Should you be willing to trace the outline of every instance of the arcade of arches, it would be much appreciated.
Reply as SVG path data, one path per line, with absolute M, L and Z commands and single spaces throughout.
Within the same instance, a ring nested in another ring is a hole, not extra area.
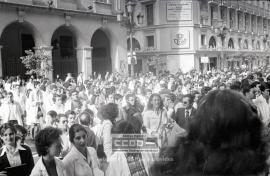
M 35 50 L 37 45 L 38 45 L 35 37 L 35 33 L 31 26 L 24 22 L 22 23 L 14 22 L 7 26 L 3 31 L 1 35 L 0 42 L 1 55 L 0 59 L 2 64 L 2 77 L 11 76 L 15 76 L 19 75 L 23 78 L 27 78 L 29 76 L 25 75 L 26 69 L 22 63 L 20 57 L 26 55 L 24 51 L 27 50 Z M 79 71 L 78 66 L 78 62 L 85 63 L 89 63 L 87 62 L 79 61 L 77 52 L 80 52 L 77 48 L 77 37 L 75 32 L 70 27 L 66 26 L 59 26 L 54 32 L 51 38 L 51 46 L 48 47 L 52 57 L 53 72 L 51 76 L 54 80 L 58 74 L 63 80 L 68 73 L 72 73 L 73 76 L 76 77 Z M 91 45 L 93 48 L 91 58 L 92 56 L 92 72 L 96 72 L 98 74 L 105 74 L 107 71 L 112 72 L 112 62 L 111 53 L 110 38 L 101 29 L 97 29 L 94 33 L 89 44 L 89 49 Z M 84 71 L 83 68 L 79 70 Z
M 110 41 L 106 34 L 102 30 L 98 29 L 93 35 L 92 39 L 91 40 L 91 46 L 93 47 L 92 56 L 92 72 L 101 73 L 99 74 L 105 75 L 107 71 L 110 72 L 112 71 L 112 65 L 110 53 Z

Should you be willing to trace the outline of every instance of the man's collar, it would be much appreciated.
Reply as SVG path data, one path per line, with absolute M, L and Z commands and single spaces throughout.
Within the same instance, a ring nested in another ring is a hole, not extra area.
M 1 151 L 0 157 L 2 157 L 7 151 L 7 147 L 4 145 L 2 148 L 2 153 Z M 16 152 L 20 150 L 27 150 L 20 145 L 17 145 L 15 151 Z

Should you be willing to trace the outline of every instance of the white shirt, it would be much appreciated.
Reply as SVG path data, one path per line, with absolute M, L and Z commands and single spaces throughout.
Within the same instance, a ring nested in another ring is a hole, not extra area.
M 11 167 L 17 166 L 21 165 L 21 160 L 19 152 L 19 150 L 27 150 L 20 145 L 17 145 L 15 149 L 14 153 L 12 153 L 9 151 L 8 150 L 6 146 L 4 145 L 2 148 L 2 152 L 0 156 L 3 156 L 6 152 L 7 158 Z
M 253 101 L 254 103 L 257 107 L 260 112 L 262 120 L 262 121 L 266 126 L 270 121 L 270 107 L 268 103 L 267 103 L 265 98 L 261 95 L 259 96 L 254 100 Z
M 35 165 L 32 171 L 30 176 L 49 176 L 49 175 L 42 161 L 42 157 L 41 156 Z M 66 174 L 66 170 L 62 161 L 55 157 L 54 158 L 56 166 L 56 168 L 58 176 L 69 176 Z
M 87 158 L 83 156 L 81 152 L 80 153 L 74 145 L 71 150 L 63 160 L 66 170 L 68 176 L 104 176 L 104 174 L 99 168 L 99 164 L 97 156 L 95 149 L 91 147 L 87 147 Z

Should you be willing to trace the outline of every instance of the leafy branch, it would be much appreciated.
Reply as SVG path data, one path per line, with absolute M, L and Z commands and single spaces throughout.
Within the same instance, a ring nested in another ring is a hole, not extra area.
M 27 55 L 20 58 L 25 66 L 27 70 L 26 74 L 29 75 L 36 74 L 37 76 L 41 76 L 45 77 L 48 73 L 50 71 L 52 71 L 52 67 L 50 63 L 49 64 L 50 56 L 46 55 L 44 50 L 41 50 L 34 52 L 30 50 L 26 50 L 25 52 Z

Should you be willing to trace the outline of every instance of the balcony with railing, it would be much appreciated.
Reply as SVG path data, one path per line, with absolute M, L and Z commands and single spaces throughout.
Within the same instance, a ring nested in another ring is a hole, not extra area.
M 213 4 L 218 5 L 219 4 L 221 0 L 209 0 L 208 2 L 209 4 Z
M 0 0 L 0 2 L 4 2 L 13 4 L 26 5 L 42 6 L 52 8 L 57 8 L 71 10 L 91 11 L 95 13 L 105 14 L 108 15 L 112 15 L 113 13 L 113 4 L 117 2 L 114 0 L 66 0 Z

